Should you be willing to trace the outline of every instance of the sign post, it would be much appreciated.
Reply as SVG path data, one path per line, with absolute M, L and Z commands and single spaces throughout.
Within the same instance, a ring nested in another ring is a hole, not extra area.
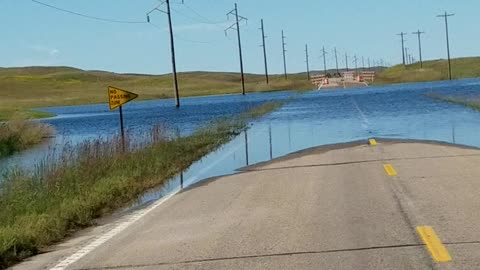
M 120 123 L 120 127 L 122 142 L 122 148 L 124 152 L 125 150 L 125 136 L 123 118 L 123 114 L 122 105 L 127 103 L 137 98 L 138 96 L 137 94 L 124 90 L 115 87 L 109 86 L 108 88 L 109 106 L 110 110 L 114 110 L 119 107 Z

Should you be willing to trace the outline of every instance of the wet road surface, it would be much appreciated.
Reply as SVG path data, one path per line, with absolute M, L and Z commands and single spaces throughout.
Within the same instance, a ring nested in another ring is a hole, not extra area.
M 480 150 L 414 142 L 405 143 L 380 141 L 377 146 L 370 146 L 365 143 L 315 149 L 271 162 L 247 168 L 243 173 L 214 179 L 192 186 L 166 201 L 143 210 L 149 212 L 140 219 L 66 268 L 71 269 L 462 269 L 477 269 L 480 262 L 480 235 L 477 229 L 480 218 L 476 213 L 479 205 L 480 175 Z M 427 237 L 418 232 L 423 228 L 429 228 Z M 395 170 L 394 175 L 384 168 L 387 164 Z M 434 236 L 440 242 L 430 241 Z

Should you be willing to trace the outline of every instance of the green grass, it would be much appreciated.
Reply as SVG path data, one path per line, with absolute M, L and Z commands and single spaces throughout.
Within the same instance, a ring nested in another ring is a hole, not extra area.
M 13 119 L 6 122 L 0 123 L 0 158 L 10 155 L 18 151 L 24 150 L 31 146 L 39 143 L 46 138 L 53 135 L 53 128 L 41 122 L 30 121 L 23 118 L 16 118 L 18 119 Z
M 75 147 L 66 146 L 58 159 L 47 157 L 43 163 L 36 167 L 33 173 L 17 170 L 7 173 L 4 181 L 0 183 L 0 270 L 29 256 L 36 254 L 44 247 L 62 239 L 73 231 L 92 225 L 95 219 L 131 202 L 146 191 L 160 185 L 180 172 L 185 170 L 193 163 L 230 140 L 246 128 L 246 123 L 249 119 L 259 117 L 283 104 L 276 102 L 262 105 L 232 119 L 225 119 L 214 122 L 187 137 L 169 137 L 162 128 L 156 127 L 148 134 L 152 141 L 146 147 L 124 153 L 121 150 L 120 139 L 98 140 L 87 142 Z M 135 142 L 134 137 L 127 141 Z
M 448 80 L 448 65 L 446 60 L 425 61 L 422 69 L 419 62 L 411 65 L 398 65 L 385 70 L 377 75 L 375 84 L 386 84 L 410 82 L 419 82 L 443 80 Z M 473 57 L 469 58 L 460 58 L 452 59 L 451 63 L 452 69 L 452 75 L 453 79 L 469 78 L 480 77 L 480 57 Z
M 460 98 L 456 98 L 445 96 L 442 95 L 437 93 L 431 92 L 424 94 L 428 97 L 438 100 L 451 103 L 465 106 L 474 110 L 480 111 L 480 99 L 478 98 L 470 99 Z
M 22 112 L 41 107 L 103 103 L 107 102 L 107 89 L 109 85 L 125 89 L 140 94 L 139 100 L 167 98 L 173 98 L 173 92 L 171 75 L 154 75 L 121 74 L 99 71 L 87 71 L 66 67 L 29 67 L 27 68 L 0 68 L 0 121 L 10 118 L 16 112 Z M 181 97 L 190 96 L 198 96 L 222 94 L 241 93 L 240 75 L 236 73 L 208 72 L 188 72 L 179 74 L 179 89 Z M 246 92 L 252 92 L 282 90 L 303 90 L 314 89 L 304 74 L 291 74 L 288 80 L 284 80 L 282 76 L 271 76 L 271 81 L 269 85 L 265 84 L 263 75 L 246 74 Z M 31 114 L 41 117 L 46 115 Z

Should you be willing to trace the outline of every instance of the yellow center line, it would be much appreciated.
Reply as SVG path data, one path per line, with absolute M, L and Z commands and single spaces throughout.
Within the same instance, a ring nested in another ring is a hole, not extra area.
M 433 259 L 438 262 L 448 262 L 452 260 L 451 256 L 446 248 L 442 243 L 434 231 L 432 227 L 428 226 L 420 226 L 416 228 L 419 235 L 427 247 Z
M 388 164 L 384 165 L 384 168 L 386 172 L 389 176 L 396 176 L 397 174 L 396 170 L 394 168 L 391 164 Z
M 369 142 L 370 146 L 376 146 L 377 145 L 377 141 L 374 139 L 370 139 Z

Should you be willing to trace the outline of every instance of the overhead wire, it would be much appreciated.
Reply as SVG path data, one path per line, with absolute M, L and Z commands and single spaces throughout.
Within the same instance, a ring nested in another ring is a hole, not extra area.
M 144 21 L 130 21 L 111 19 L 107 18 L 103 18 L 85 14 L 80 13 L 62 8 L 55 6 L 36 0 L 31 0 L 31 1 L 40 5 L 66 13 L 67 13 L 81 17 L 101 21 L 114 23 L 129 24 L 145 24 L 148 22 Z
M 203 41 L 188 39 L 178 35 L 179 34 L 174 34 L 174 36 L 175 38 L 186 42 L 202 44 L 212 44 L 217 43 L 214 41 Z M 155 24 L 150 22 L 149 24 L 154 27 L 162 31 L 164 30 L 163 28 L 158 25 Z

